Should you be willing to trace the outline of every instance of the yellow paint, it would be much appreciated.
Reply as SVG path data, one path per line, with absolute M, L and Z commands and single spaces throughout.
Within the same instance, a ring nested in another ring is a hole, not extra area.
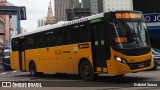
M 103 72 L 107 73 L 107 68 L 103 68 Z
M 25 61 L 26 63 L 25 59 L 24 52 L 22 52 L 22 71 L 25 71 L 26 69 L 26 64 Z
M 19 65 L 19 52 L 17 50 L 16 52 L 12 52 L 10 55 L 11 63 L 11 68 L 16 70 L 20 70 Z
M 151 69 L 153 66 L 153 61 L 152 54 L 151 52 L 147 54 L 139 56 L 128 56 L 124 55 L 121 53 L 114 51 L 111 47 L 111 52 L 112 54 L 111 59 L 107 61 L 108 74 L 110 74 L 119 75 L 129 73 L 136 72 L 144 70 Z M 143 68 L 141 69 L 131 70 L 129 66 L 123 64 L 116 60 L 115 61 L 115 56 L 117 56 L 126 60 L 127 60 L 128 63 L 134 63 L 143 62 L 148 60 L 151 59 L 151 66 L 149 67 Z
M 29 64 L 32 60 L 35 62 L 37 70 L 37 72 L 50 72 L 65 73 L 74 74 L 78 74 L 78 66 L 80 59 L 85 58 L 87 58 L 93 66 L 91 43 L 89 43 L 89 48 L 79 49 L 78 48 L 78 44 L 67 45 L 63 46 L 59 46 L 53 47 L 43 48 L 30 50 L 26 50 L 25 53 L 26 64 L 25 65 L 24 57 L 24 53 L 23 51 L 22 56 L 23 70 L 28 71 L 29 71 Z M 151 52 L 145 55 L 139 56 L 127 56 L 115 51 L 111 48 L 111 56 L 110 60 L 106 60 L 107 67 L 103 67 L 103 70 L 101 70 L 101 67 L 96 67 L 96 70 L 99 72 L 118 75 L 123 74 L 140 71 L 148 69 L 153 67 L 153 61 L 150 67 L 145 68 L 137 70 L 131 70 L 128 66 L 121 63 L 116 60 L 115 61 L 115 56 L 125 59 L 130 63 L 141 62 L 145 61 L 151 58 Z M 14 69 L 19 70 L 19 60 L 18 55 L 20 54 L 17 52 L 11 52 L 11 67 Z
M 101 72 L 101 70 L 102 72 L 101 67 L 96 67 L 96 71 L 99 72 Z
M 24 57 L 24 53 L 23 51 L 22 56 L 23 70 L 25 70 L 25 65 L 26 67 L 26 71 L 29 71 L 29 62 L 33 60 L 35 62 L 37 70 L 37 72 L 54 72 L 65 73 L 78 74 L 78 65 L 81 58 L 87 58 L 90 62 L 92 64 L 91 48 L 91 44 L 88 46 L 90 46 L 89 48 L 79 49 L 78 49 L 74 51 L 74 48 L 78 48 L 78 44 L 75 44 L 71 45 L 67 45 L 62 47 L 62 46 L 53 47 L 49 47 L 48 50 L 45 48 L 29 50 L 26 50 L 25 53 L 26 65 L 23 64 L 25 64 Z M 16 61 L 14 62 L 13 62 L 12 67 L 13 69 L 17 69 L 20 67 L 17 67 L 18 65 L 14 63 L 19 63 L 18 54 L 19 53 L 13 52 L 11 53 L 15 55 L 10 56 L 12 57 L 11 60 L 12 61 Z M 84 52 L 85 50 L 85 54 Z M 17 57 L 15 57 L 16 55 Z

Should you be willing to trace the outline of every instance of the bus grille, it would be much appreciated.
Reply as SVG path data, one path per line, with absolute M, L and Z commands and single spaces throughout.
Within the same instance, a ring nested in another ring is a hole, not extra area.
M 128 63 L 129 66 L 131 70 L 139 69 L 149 67 L 151 64 L 151 60 L 148 60 L 144 62 L 132 63 Z

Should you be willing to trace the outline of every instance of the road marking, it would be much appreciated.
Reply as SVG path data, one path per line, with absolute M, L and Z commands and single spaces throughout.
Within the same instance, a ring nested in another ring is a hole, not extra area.
M 0 75 L 4 75 L 8 73 L 9 72 L 4 72 L 0 74 Z

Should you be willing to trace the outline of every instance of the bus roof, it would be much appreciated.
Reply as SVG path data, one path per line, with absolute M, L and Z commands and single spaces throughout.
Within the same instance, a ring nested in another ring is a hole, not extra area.
M 28 35 L 40 32 L 47 31 L 48 30 L 57 28 L 70 25 L 75 24 L 81 22 L 87 21 L 102 17 L 104 16 L 104 13 L 108 13 L 109 12 L 105 12 L 103 13 L 102 13 L 90 16 L 78 19 L 71 21 L 61 21 L 56 24 L 51 25 L 47 25 L 39 28 L 36 30 L 32 32 L 24 33 L 26 34 L 21 34 L 14 36 L 10 37 L 13 38 L 22 37 Z M 119 12 L 120 11 L 121 12 L 129 12 L 132 10 L 126 10 L 122 11 L 121 10 L 117 11 L 110 11 L 113 12 Z M 132 11 L 135 12 L 140 12 L 138 11 Z
M 38 28 L 36 31 L 30 32 L 23 34 L 16 35 L 11 37 L 12 38 L 22 37 L 28 35 L 40 32 L 45 31 L 52 29 L 58 28 L 61 27 L 70 25 L 75 24 L 77 23 L 86 21 L 98 18 L 103 17 L 104 13 L 99 13 L 101 14 L 98 14 L 86 17 L 78 19 L 71 21 L 61 21 L 56 24 L 43 26 L 43 27 Z

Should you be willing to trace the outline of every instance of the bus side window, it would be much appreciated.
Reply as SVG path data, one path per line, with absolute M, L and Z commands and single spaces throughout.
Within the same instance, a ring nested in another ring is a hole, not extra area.
M 46 31 L 45 34 L 46 39 L 45 42 L 45 47 L 49 47 L 50 45 L 50 40 L 51 42 L 50 38 L 51 40 L 50 35 L 50 31 Z
M 90 29 L 88 27 L 86 22 L 84 22 L 80 24 L 80 33 L 78 33 L 82 36 L 80 36 L 81 38 L 81 42 L 87 42 L 91 41 L 90 34 Z
M 12 39 L 12 51 L 15 51 L 15 47 L 16 47 L 15 43 L 15 39 Z
M 55 46 L 57 44 L 56 41 L 56 34 L 54 30 L 49 30 L 51 31 L 47 31 L 46 34 L 46 46 L 48 47 Z
M 39 46 L 40 48 L 44 48 L 45 46 L 45 34 L 46 33 L 43 32 L 39 33 L 38 38 L 39 36 Z
M 79 43 L 81 43 L 85 41 L 84 37 L 85 35 L 84 36 L 85 31 L 84 33 L 85 30 L 81 28 L 83 27 L 81 25 L 77 25 L 79 26 L 75 29 L 78 29 L 76 31 L 78 42 Z
M 33 38 L 32 44 L 33 44 L 32 48 L 34 49 L 39 48 L 39 41 L 38 43 L 39 39 L 39 35 L 38 37 L 39 33 L 35 33 L 37 34 L 32 35 L 32 40 Z
M 63 36 L 62 31 L 61 29 L 56 29 L 55 34 L 56 40 L 55 44 L 57 45 L 55 46 L 62 45 L 63 41 L 62 34 Z
M 18 42 L 18 38 L 14 38 L 13 40 L 12 38 L 12 51 L 18 51 L 18 45 L 19 47 Z
M 27 39 L 28 50 L 29 49 L 33 49 L 34 47 L 34 41 L 33 36 L 29 35 Z
M 72 33 L 71 31 L 73 38 L 72 37 L 73 43 L 82 43 L 84 40 L 84 30 L 83 30 L 81 26 L 80 28 L 80 24 L 76 24 L 72 26 Z
M 59 31 L 60 35 L 60 42 L 61 40 L 60 45 L 65 45 L 65 38 L 64 40 L 65 36 L 64 30 L 65 32 L 64 28 L 61 28 L 60 33 Z
M 77 37 L 75 32 L 76 28 L 75 30 L 75 25 L 71 25 L 70 30 L 71 30 L 72 42 L 73 43 L 75 43 L 77 39 Z
M 71 38 L 72 40 L 71 31 L 69 28 L 70 27 L 65 27 L 63 31 L 63 37 L 64 43 L 65 45 L 70 44 L 71 44 Z
M 56 45 L 56 36 L 54 32 L 51 34 L 51 45 L 54 46 Z

